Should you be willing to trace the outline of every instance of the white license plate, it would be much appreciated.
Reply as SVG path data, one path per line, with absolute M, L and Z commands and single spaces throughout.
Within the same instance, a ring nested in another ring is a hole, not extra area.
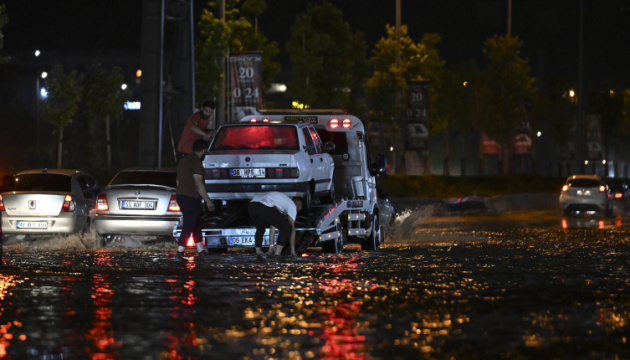
M 18 221 L 17 224 L 17 228 L 20 229 L 47 229 L 48 223 L 45 221 Z
M 229 239 L 230 245 L 237 246 L 244 246 L 246 245 L 251 246 L 255 245 L 255 239 L 256 238 L 252 237 L 240 236 L 242 237 L 230 237 Z
M 233 177 L 250 178 L 258 177 L 260 178 L 264 178 L 266 173 L 265 168 L 253 168 L 249 169 L 231 169 L 231 174 Z
M 122 203 L 122 209 L 133 209 L 150 210 L 154 210 L 155 208 L 155 202 L 153 201 L 129 201 L 123 200 Z

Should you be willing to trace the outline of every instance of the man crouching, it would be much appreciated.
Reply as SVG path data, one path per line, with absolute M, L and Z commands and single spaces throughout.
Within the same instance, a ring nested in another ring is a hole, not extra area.
M 294 200 L 284 194 L 277 192 L 267 192 L 256 196 L 251 201 L 249 205 L 249 214 L 256 228 L 255 239 L 255 244 L 256 254 L 263 255 L 262 247 L 263 237 L 267 227 L 270 227 L 269 240 L 269 254 L 273 254 L 275 249 L 275 255 L 281 255 L 283 248 L 290 244 L 291 255 L 296 256 L 295 247 L 295 223 L 297 211 L 301 209 L 301 199 Z M 277 245 L 274 250 L 275 229 L 279 230 Z

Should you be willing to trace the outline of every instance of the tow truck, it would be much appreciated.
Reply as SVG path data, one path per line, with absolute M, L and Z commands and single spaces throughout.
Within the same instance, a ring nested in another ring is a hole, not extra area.
M 394 212 L 390 202 L 386 197 L 379 198 L 376 179 L 386 175 L 386 158 L 380 154 L 372 161 L 365 125 L 360 119 L 341 110 L 295 110 L 259 110 L 257 114 L 244 117 L 239 122 L 290 123 L 301 122 L 311 123 L 317 131 L 323 143 L 331 142 L 335 145 L 333 149 L 328 148 L 328 153 L 333 157 L 335 170 L 333 175 L 334 195 L 332 201 L 327 201 L 323 198 L 314 200 L 307 213 L 299 213 L 296 220 L 296 252 L 301 253 L 310 247 L 321 247 L 323 252 L 332 253 L 340 253 L 346 244 L 355 243 L 360 244 L 362 250 L 377 250 L 385 240 L 383 224 L 388 224 L 393 220 Z M 202 231 L 204 247 L 212 252 L 223 252 L 231 248 L 253 248 L 255 229 L 247 212 L 249 200 L 215 200 L 215 211 L 204 214 Z M 181 221 L 174 227 L 173 235 L 177 240 L 181 232 Z M 263 247 L 269 247 L 269 229 L 267 229 L 263 241 Z M 188 246 L 195 246 L 190 238 Z

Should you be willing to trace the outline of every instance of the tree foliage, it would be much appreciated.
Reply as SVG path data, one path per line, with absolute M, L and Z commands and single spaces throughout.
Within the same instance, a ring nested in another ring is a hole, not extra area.
M 313 108 L 340 108 L 356 110 L 358 106 L 355 101 L 360 96 L 363 82 L 368 69 L 366 55 L 367 47 L 362 34 L 352 32 L 349 24 L 343 20 L 343 12 L 329 3 L 325 1 L 322 5 L 309 4 L 307 12 L 297 16 L 291 30 L 291 36 L 287 44 L 287 49 L 293 68 L 293 80 L 289 86 L 295 99 Z
M 81 84 L 84 77 L 75 70 L 67 74 L 61 65 L 55 65 L 47 79 L 47 85 L 48 97 L 40 103 L 41 114 L 43 118 L 51 124 L 57 129 L 58 141 L 57 167 L 61 167 L 62 163 L 63 143 L 63 129 L 72 123 L 74 118 L 77 113 L 83 90 Z
M 371 106 L 378 120 L 396 124 L 399 119 L 403 119 L 404 104 L 397 100 L 407 89 L 409 82 L 415 80 L 429 80 L 431 102 L 435 101 L 441 86 L 444 65 L 444 61 L 440 58 L 437 45 L 441 40 L 438 34 L 426 33 L 418 43 L 414 42 L 408 35 L 407 25 L 400 26 L 400 42 L 397 41 L 396 27 L 387 25 L 386 29 L 387 35 L 379 40 L 376 45 L 371 58 L 373 70 L 372 76 L 367 80 L 367 91 Z M 401 60 L 397 63 L 398 52 Z
M 114 67 L 110 72 L 101 66 L 101 64 L 96 64 L 91 67 L 86 77 L 83 96 L 83 108 L 88 121 L 90 137 L 89 146 L 91 150 L 92 165 L 103 165 L 103 154 L 106 154 L 107 160 L 107 166 L 111 166 L 110 127 L 110 119 L 121 118 L 125 102 L 131 98 L 131 93 L 127 90 L 122 90 L 121 86 L 124 82 L 124 78 L 119 67 Z
M 242 2 L 238 0 L 226 0 L 225 20 L 222 19 L 220 12 L 221 1 L 212 1 L 208 2 L 207 8 L 203 9 L 199 23 L 199 29 L 201 36 L 197 39 L 196 50 L 196 92 L 198 99 L 219 99 L 220 89 L 219 85 L 225 77 L 222 59 L 230 52 L 253 51 L 261 51 L 263 56 L 263 81 L 266 87 L 280 70 L 280 64 L 272 60 L 279 52 L 279 48 L 276 42 L 271 42 L 252 24 L 262 13 L 266 7 L 264 0 L 246 0 Z
M 537 100 L 538 95 L 535 83 L 535 78 L 530 77 L 530 67 L 528 59 L 521 57 L 520 50 L 522 43 L 518 38 L 507 35 L 505 36 L 495 36 L 487 40 L 484 45 L 483 52 L 489 60 L 488 66 L 471 84 L 474 100 L 473 124 L 482 132 L 503 144 L 507 148 L 520 122 L 528 117 L 530 109 Z

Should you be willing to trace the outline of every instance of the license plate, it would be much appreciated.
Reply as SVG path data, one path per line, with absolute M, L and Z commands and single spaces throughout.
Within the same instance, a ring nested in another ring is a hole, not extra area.
M 122 203 L 122 209 L 133 209 L 150 210 L 154 210 L 155 208 L 155 202 L 153 201 L 129 201 L 123 200 Z
M 18 221 L 17 224 L 17 228 L 20 229 L 47 229 L 48 223 L 45 221 Z
M 255 238 L 253 237 L 241 236 L 239 237 L 230 237 L 229 239 L 230 245 L 237 246 L 244 246 L 248 245 L 251 246 L 255 245 Z
M 231 169 L 231 176 L 235 177 L 246 178 L 264 178 L 266 173 L 264 168 L 253 168 L 249 169 L 245 168 L 247 169 Z

